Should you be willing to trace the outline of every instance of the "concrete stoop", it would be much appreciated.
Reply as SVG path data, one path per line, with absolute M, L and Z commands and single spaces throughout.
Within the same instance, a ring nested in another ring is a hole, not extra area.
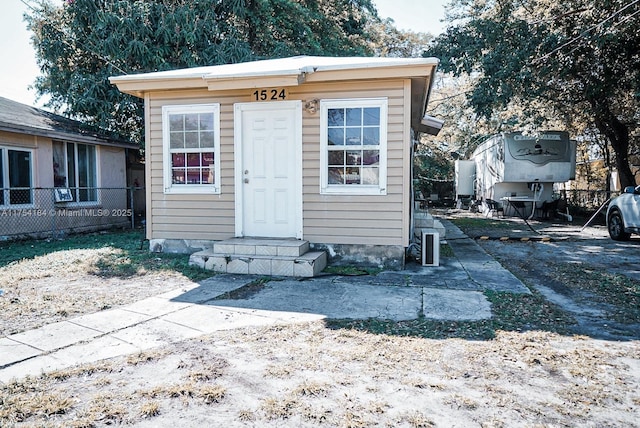
M 220 273 L 265 275 L 272 276 L 313 277 L 320 273 L 327 265 L 327 254 L 323 251 L 310 251 L 310 245 L 308 241 L 289 239 L 232 238 L 228 240 L 217 242 L 212 249 L 207 249 L 191 254 L 189 264 Z
M 422 237 L 422 229 L 435 229 L 439 234 L 440 239 L 445 239 L 446 230 L 440 221 L 433 218 L 434 217 L 427 212 L 423 211 L 416 211 L 414 214 L 414 232 L 417 237 Z

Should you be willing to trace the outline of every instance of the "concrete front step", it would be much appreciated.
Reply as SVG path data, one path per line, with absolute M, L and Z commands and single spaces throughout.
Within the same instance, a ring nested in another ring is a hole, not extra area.
M 421 237 L 423 229 L 427 229 L 434 230 L 438 231 L 440 240 L 445 240 L 446 230 L 442 223 L 438 220 L 433 220 L 433 224 L 429 227 L 421 227 L 415 226 L 414 229 L 414 233 L 416 237 Z
M 292 256 L 236 255 L 226 255 L 214 253 L 210 250 L 204 250 L 190 255 L 189 264 L 199 266 L 205 269 L 221 273 L 266 275 L 272 276 L 314 277 L 326 267 L 327 259 L 325 252 L 310 252 L 296 257 Z
M 249 274 L 277 276 L 312 277 L 320 273 L 327 265 L 327 254 L 322 251 L 309 251 L 310 246 L 308 241 L 277 239 L 235 238 L 215 243 L 213 249 L 208 249 L 194 253 L 190 257 L 189 264 L 220 273 Z
M 422 211 L 417 211 L 419 212 L 414 212 L 414 228 L 433 228 L 434 222 L 433 216 L 426 212 Z
M 300 256 L 309 251 L 310 245 L 308 241 L 289 239 L 231 238 L 227 240 L 221 241 L 214 244 L 213 252 L 218 254 L 235 255 L 243 255 L 252 256 L 256 255 L 263 256 Z

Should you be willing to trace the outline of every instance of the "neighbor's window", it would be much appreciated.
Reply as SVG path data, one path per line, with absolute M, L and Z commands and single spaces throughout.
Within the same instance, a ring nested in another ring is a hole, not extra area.
M 5 148 L 0 148 L 0 205 L 31 205 L 33 201 L 32 183 L 33 177 L 32 161 L 33 155 L 31 150 L 20 150 Z
M 321 100 L 321 193 L 370 194 L 386 194 L 386 160 L 387 126 L 387 99 L 353 99 L 349 100 Z
M 53 143 L 53 163 L 54 185 L 56 187 L 70 188 L 72 192 L 74 201 L 79 202 L 89 202 L 93 203 L 98 202 L 97 179 L 97 151 L 95 146 L 86 144 L 55 141 Z
M 166 193 L 203 193 L 207 192 L 220 193 L 219 130 L 219 104 L 208 104 L 206 105 L 172 106 L 163 106 L 164 185 Z

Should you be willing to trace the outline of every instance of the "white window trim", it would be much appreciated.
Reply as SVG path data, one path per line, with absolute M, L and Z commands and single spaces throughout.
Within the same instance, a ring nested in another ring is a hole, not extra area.
M 163 156 L 163 172 L 164 194 L 221 194 L 220 177 L 221 166 L 220 163 L 220 103 L 214 104 L 172 105 L 162 107 Z M 214 184 L 191 184 L 173 185 L 172 178 L 169 127 L 170 124 L 168 116 L 176 113 L 213 113 L 214 117 Z
M 35 206 L 35 196 L 33 190 L 35 187 L 35 158 L 33 149 L 11 146 L 0 146 L 0 150 L 3 175 L 2 180 L 3 186 L 0 186 L 0 192 L 3 192 L 3 200 L 7 203 L 0 204 L 0 209 L 10 209 L 31 208 Z M 9 181 L 9 161 L 8 150 L 30 152 L 30 178 L 31 184 L 30 188 L 32 202 L 29 204 L 10 204 L 9 201 L 10 194 Z
M 78 190 L 82 188 L 78 185 L 74 187 L 69 187 L 69 175 L 68 166 L 67 164 L 66 179 L 66 186 L 57 188 L 65 188 L 71 190 L 73 197 L 73 201 L 67 202 L 66 201 L 65 206 L 70 208 L 77 207 L 93 207 L 101 205 L 101 194 L 100 185 L 101 179 L 100 146 L 66 140 L 56 140 L 63 144 L 64 149 L 65 163 L 68 158 L 68 144 L 73 144 L 74 156 L 73 155 L 75 166 L 74 164 L 75 175 L 74 180 L 77 184 L 79 180 L 78 173 L 78 144 L 89 146 L 90 145 L 95 147 L 95 156 L 96 184 L 95 188 L 96 194 L 96 201 L 77 201 Z
M 344 99 L 320 100 L 320 194 L 345 195 L 387 195 L 387 143 L 388 109 L 388 98 L 357 98 L 355 99 Z M 379 185 L 340 185 L 328 184 L 328 108 L 336 108 L 365 107 L 380 107 L 380 136 L 379 149 L 380 153 L 379 166 Z

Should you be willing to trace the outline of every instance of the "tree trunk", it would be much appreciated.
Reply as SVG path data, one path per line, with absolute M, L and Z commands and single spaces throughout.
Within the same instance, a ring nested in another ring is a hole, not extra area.
M 629 131 L 626 125 L 621 122 L 610 110 L 606 105 L 604 106 L 596 102 L 595 124 L 599 131 L 607 137 L 615 154 L 615 165 L 618 173 L 621 189 L 623 189 L 627 186 L 635 186 L 635 179 L 630 167 L 629 160 Z

